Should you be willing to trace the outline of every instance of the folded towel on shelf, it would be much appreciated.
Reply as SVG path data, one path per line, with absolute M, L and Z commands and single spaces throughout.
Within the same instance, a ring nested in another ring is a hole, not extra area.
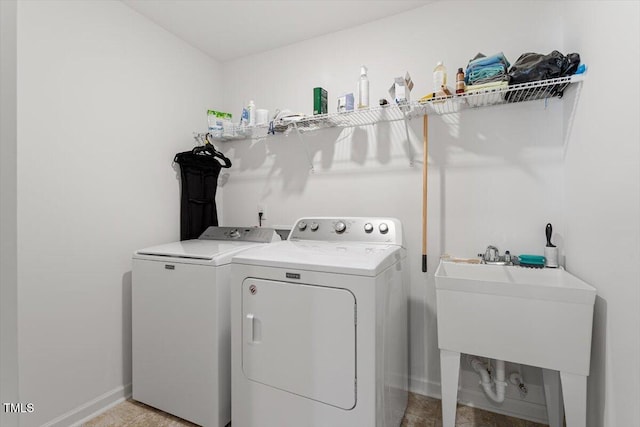
M 468 86 L 465 89 L 466 100 L 468 105 L 472 107 L 476 107 L 487 106 L 502 103 L 504 95 L 508 86 L 508 82 L 504 80 L 500 81 Z
M 489 66 L 481 67 L 467 72 L 468 79 L 471 84 L 475 84 L 480 80 L 491 78 L 498 76 L 506 76 L 506 68 L 502 65 L 493 65 Z
M 465 83 L 468 85 L 497 81 L 507 80 L 507 71 L 510 65 L 510 64 L 502 52 L 488 57 L 483 54 L 479 53 L 468 63 L 465 78 Z
M 474 85 L 470 85 L 465 88 L 465 92 L 469 92 L 488 91 L 493 90 L 508 89 L 508 82 L 505 80 L 499 81 L 481 84 Z
M 510 65 L 508 61 L 502 52 L 488 57 L 479 52 L 474 59 L 470 60 L 467 68 L 479 67 L 489 65 L 493 65 L 499 63 L 505 64 L 508 68 Z
M 502 73 L 497 74 L 486 78 L 481 78 L 473 80 L 473 85 L 477 85 L 482 84 L 496 82 L 509 81 L 509 79 L 508 74 Z

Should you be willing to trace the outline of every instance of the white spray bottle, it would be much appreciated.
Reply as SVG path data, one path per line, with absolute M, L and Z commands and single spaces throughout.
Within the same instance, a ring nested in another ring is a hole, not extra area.
M 365 109 L 369 107 L 369 81 L 367 75 L 367 68 L 363 65 L 361 68 L 361 74 L 358 86 L 358 109 Z

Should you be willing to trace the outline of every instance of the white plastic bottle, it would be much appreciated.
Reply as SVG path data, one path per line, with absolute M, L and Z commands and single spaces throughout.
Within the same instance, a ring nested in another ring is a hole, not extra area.
M 367 75 L 367 68 L 363 65 L 361 68 L 361 74 L 358 86 L 358 109 L 365 109 L 369 107 L 369 81 Z
M 439 93 L 437 92 L 442 91 L 442 86 L 446 87 L 447 81 L 447 76 L 446 67 L 444 66 L 442 61 L 440 61 L 435 68 L 433 74 L 434 88 L 434 92 Z
M 253 100 L 250 100 L 247 108 L 249 115 L 249 126 L 255 126 L 256 122 L 256 113 L 255 104 Z

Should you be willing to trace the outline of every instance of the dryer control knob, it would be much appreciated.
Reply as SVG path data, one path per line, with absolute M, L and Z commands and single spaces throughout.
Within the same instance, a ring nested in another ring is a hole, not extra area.
M 382 234 L 386 234 L 387 233 L 389 229 L 386 223 L 381 223 L 379 227 L 379 229 Z
M 231 230 L 230 234 L 229 234 L 231 238 L 239 238 L 240 236 L 240 231 L 239 233 L 238 229 L 235 229 Z
M 372 232 L 374 228 L 372 224 L 371 223 L 367 223 L 364 225 L 364 229 L 366 233 L 370 233 Z
M 306 229 L 307 225 L 304 221 L 302 221 L 298 223 L 298 228 L 300 231 L 304 231 Z
M 343 233 L 346 229 L 346 224 L 342 221 L 338 221 L 335 225 L 335 231 L 338 233 Z
M 319 224 L 315 222 L 312 222 L 310 226 L 310 229 L 313 231 L 317 231 L 319 227 Z

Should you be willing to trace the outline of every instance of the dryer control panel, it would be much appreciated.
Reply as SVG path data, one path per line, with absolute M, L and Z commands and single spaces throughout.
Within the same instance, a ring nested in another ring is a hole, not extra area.
M 397 218 L 375 217 L 311 217 L 298 219 L 289 236 L 289 240 L 345 241 L 354 242 L 365 242 L 395 244 L 402 246 L 402 227 L 400 222 Z
M 243 227 L 224 227 L 210 226 L 197 238 L 201 240 L 238 241 L 241 241 L 263 243 L 268 243 L 281 240 L 275 229 L 269 228 Z

